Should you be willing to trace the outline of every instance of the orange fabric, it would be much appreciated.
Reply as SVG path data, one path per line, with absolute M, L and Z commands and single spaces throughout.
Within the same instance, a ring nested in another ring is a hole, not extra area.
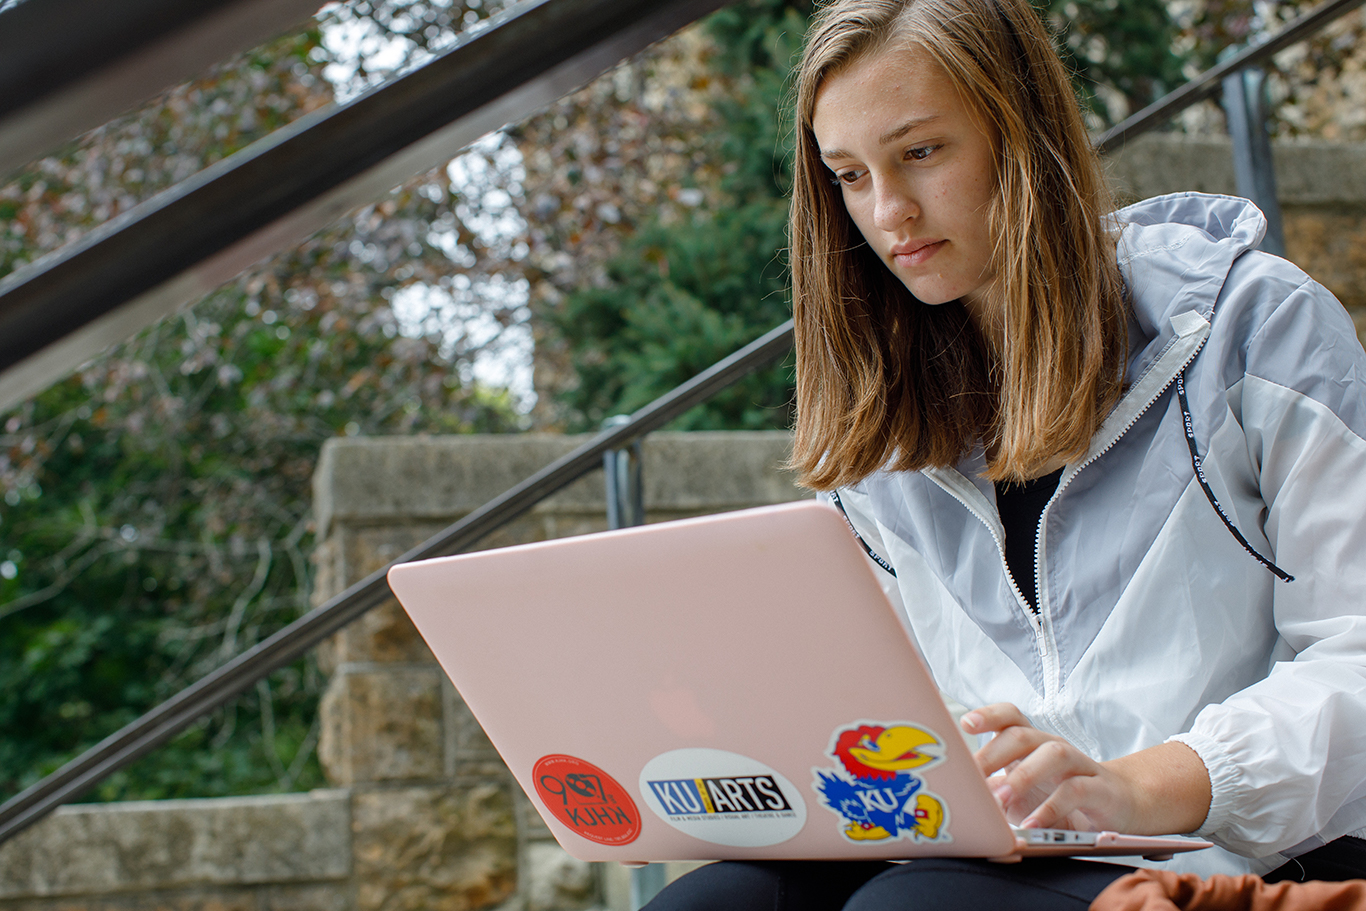
M 1145 869 L 1121 877 L 1104 890 L 1090 906 L 1090 911 L 1366 911 L 1366 880 L 1295 883 L 1285 881 L 1269 885 L 1254 875 L 1231 876 L 1216 875 L 1204 880 L 1195 875 Z

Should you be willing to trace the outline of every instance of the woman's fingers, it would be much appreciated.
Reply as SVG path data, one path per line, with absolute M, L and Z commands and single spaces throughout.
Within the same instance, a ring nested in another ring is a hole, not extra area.
M 1048 736 L 1031 727 L 1015 725 L 1001 731 L 973 755 L 984 775 L 989 777 L 1013 763 L 1023 760 L 1042 745 L 1050 740 Z
M 1095 775 L 1077 775 L 1063 780 L 1035 807 L 1017 824 L 1027 828 L 1052 828 L 1097 829 L 1094 819 L 1107 817 L 1104 805 L 1110 803 L 1104 783 Z
M 1103 767 L 1066 741 L 1036 729 L 1016 706 L 1008 703 L 996 703 L 968 713 L 962 718 L 962 727 L 969 733 L 995 733 L 994 737 L 973 755 L 988 779 L 988 783 L 1012 824 L 1036 827 L 1090 827 L 1090 820 L 1099 807 L 1112 802 L 1106 794 L 1106 783 L 1096 779 L 1105 772 Z
M 973 754 L 984 775 L 990 776 L 1027 756 L 1044 743 L 1056 739 L 1035 729 L 1018 708 L 1008 703 L 997 703 L 965 714 L 961 721 L 962 729 L 971 734 L 996 734 L 991 740 Z
M 1047 739 L 1004 774 L 1004 785 L 1009 788 L 1008 800 L 1002 802 L 1008 818 L 1015 824 L 1023 824 L 1028 817 L 1038 817 L 1040 809 L 1050 800 L 1055 801 L 1046 812 L 1050 819 L 1061 818 L 1076 809 L 1085 798 L 1085 793 L 1078 793 L 1086 779 L 1101 771 L 1100 766 L 1073 746 L 1057 739 Z M 1055 823 L 1038 823 L 1045 828 Z
M 974 756 L 1012 824 L 1046 828 L 1055 827 L 1091 830 L 1110 829 L 1138 834 L 1158 834 L 1194 831 L 1206 817 L 1211 803 L 1210 777 L 1200 757 L 1182 742 L 1167 742 L 1100 764 L 1063 739 L 1035 729 L 1016 706 L 1001 702 L 965 713 L 960 724 L 970 734 L 996 734 Z
M 968 733 L 979 734 L 998 731 L 1012 725 L 1030 726 L 1028 719 L 1013 703 L 996 703 L 970 711 L 963 716 L 961 724 Z

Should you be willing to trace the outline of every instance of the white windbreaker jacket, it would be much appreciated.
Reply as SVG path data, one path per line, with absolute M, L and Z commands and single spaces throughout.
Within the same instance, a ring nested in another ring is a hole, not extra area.
M 1042 518 L 1036 545 L 1037 615 L 1022 600 L 1005 564 L 993 484 L 980 477 L 980 451 L 954 469 L 879 473 L 840 493 L 843 505 L 866 544 L 896 567 L 884 580 L 904 604 L 919 647 L 942 691 L 966 707 L 1013 702 L 1040 728 L 1060 735 L 1098 760 L 1112 759 L 1174 738 L 1194 748 L 1210 772 L 1214 800 L 1200 834 L 1220 845 L 1161 866 L 1202 873 L 1266 872 L 1293 856 L 1366 826 L 1366 358 L 1343 306 L 1325 289 L 1288 262 L 1253 250 L 1265 229 L 1262 214 L 1244 199 L 1181 193 L 1121 209 L 1120 262 L 1134 300 L 1126 394 L 1098 432 L 1085 459 L 1067 466 Z M 1251 545 L 1295 578 L 1283 583 L 1250 556 L 1227 530 L 1195 479 L 1174 383 L 1183 369 L 1201 462 L 1218 501 Z

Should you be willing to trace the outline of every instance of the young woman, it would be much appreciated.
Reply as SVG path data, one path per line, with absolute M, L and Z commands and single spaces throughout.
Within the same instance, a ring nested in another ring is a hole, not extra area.
M 901 603 L 940 689 L 966 707 L 964 731 L 988 737 L 976 757 L 1014 824 L 1202 835 L 1220 847 L 1172 860 L 1166 868 L 1338 879 L 1366 875 L 1366 476 L 1366 361 L 1347 314 L 1328 292 L 1289 263 L 1256 251 L 1265 221 L 1245 200 L 1194 194 L 1157 198 L 1111 214 L 1102 174 L 1065 73 L 1027 0 L 835 0 L 815 17 L 796 85 L 797 161 L 791 228 L 799 396 L 794 461 L 804 481 L 841 507 Z M 718 864 L 689 875 L 661 894 L 652 908 L 908 908 L 943 903 L 956 908 L 1082 908 L 1126 867 L 1075 861 L 997 867 L 973 861 L 916 861 L 906 865 Z

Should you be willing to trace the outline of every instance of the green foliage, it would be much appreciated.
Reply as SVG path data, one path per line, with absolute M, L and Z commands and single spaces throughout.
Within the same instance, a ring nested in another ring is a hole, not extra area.
M 607 286 L 573 292 L 549 315 L 554 331 L 573 353 L 578 383 L 561 395 L 575 429 L 593 429 L 610 415 L 635 410 L 786 320 L 790 314 L 784 250 L 790 170 L 790 131 L 780 114 L 789 73 L 804 30 L 810 4 L 762 0 L 720 11 L 708 21 L 718 49 L 710 64 L 733 85 L 718 107 L 722 126 L 703 140 L 713 156 L 726 163 L 717 184 L 725 205 L 697 211 L 686 223 L 644 225 L 609 264 Z M 754 374 L 675 421 L 675 429 L 782 428 L 791 423 L 792 379 L 790 362 Z
M 221 291 L 181 318 L 156 326 L 125 348 L 45 392 L 10 417 L 4 429 L 6 502 L 0 509 L 0 540 L 8 567 L 0 599 L 0 786 L 12 793 L 307 610 L 311 525 L 309 481 L 318 448 L 331 435 L 506 430 L 517 420 L 503 401 L 464 389 L 435 350 L 437 341 L 398 337 L 392 319 L 330 296 L 314 300 L 293 256 L 275 265 L 285 287 L 256 276 Z M 323 784 L 314 753 L 319 676 L 310 658 L 276 673 L 229 707 L 99 786 L 92 799 L 197 796 L 313 787 Z M 322 268 L 340 282 L 342 261 Z
M 684 229 L 652 226 L 639 233 L 610 269 L 611 286 L 572 294 L 555 317 L 558 330 L 576 353 L 579 385 L 565 396 L 580 417 L 582 429 L 591 429 L 612 414 L 634 411 L 785 320 L 789 310 L 783 266 L 774 253 L 783 245 L 785 212 L 780 205 L 758 201 L 732 211 L 727 218 L 702 219 Z M 765 369 L 689 412 L 675 423 L 675 429 L 760 428 L 787 426 L 790 368 Z
M 1104 125 L 1111 125 L 1131 115 L 1184 82 L 1183 68 L 1188 57 L 1176 49 L 1181 29 L 1172 18 L 1166 0 L 1048 0 L 1039 10 L 1052 27 L 1058 48 L 1074 74 L 1074 82 L 1081 100 Z

